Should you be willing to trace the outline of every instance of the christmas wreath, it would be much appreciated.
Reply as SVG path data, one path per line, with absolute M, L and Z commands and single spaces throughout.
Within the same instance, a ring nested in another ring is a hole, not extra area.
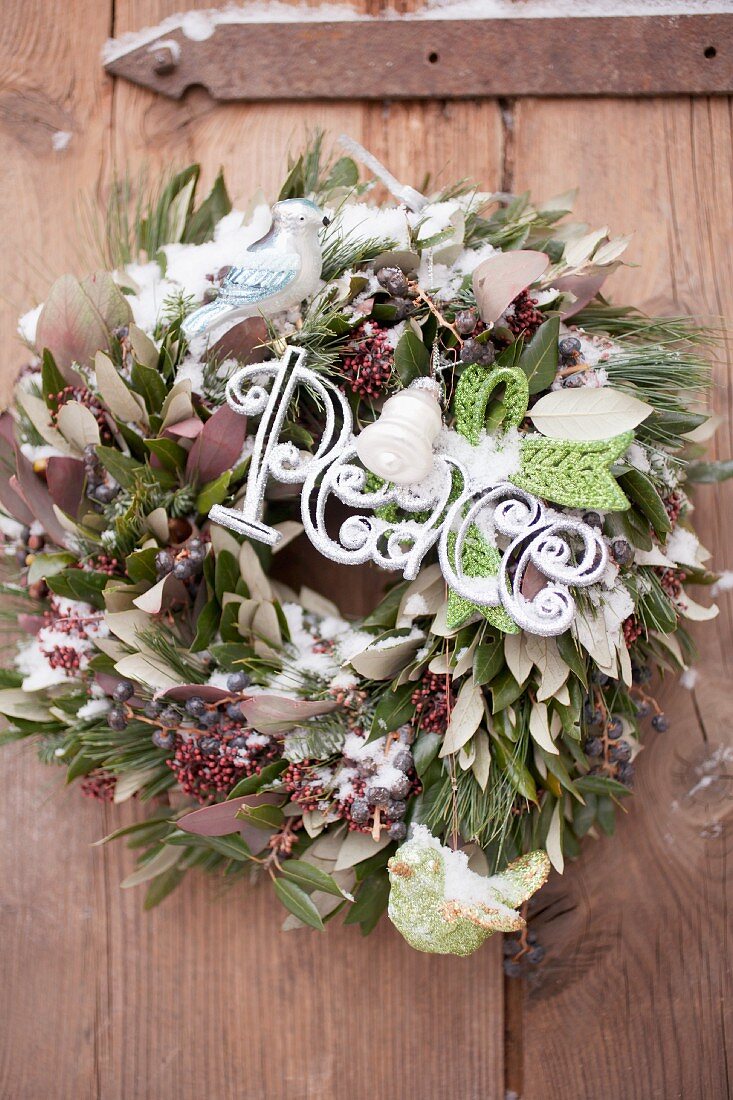
M 409 943 L 420 950 L 468 954 L 495 930 L 525 935 L 526 901 L 589 834 L 613 832 L 615 811 L 631 789 L 645 723 L 668 728 L 648 684 L 655 673 L 684 670 L 693 653 L 684 621 L 711 618 L 716 610 L 693 601 L 688 589 L 714 580 L 692 526 L 687 481 L 714 475 L 701 458 L 709 335 L 684 318 L 659 319 L 608 302 L 601 289 L 628 242 L 568 221 L 572 195 L 535 206 L 527 195 L 486 194 L 463 182 L 428 195 L 399 184 L 370 154 L 345 138 L 346 155 L 327 154 L 320 136 L 293 162 L 274 207 L 257 198 L 246 213 L 232 209 L 222 177 L 197 205 L 198 167 L 190 167 L 146 195 L 118 183 L 103 219 L 101 269 L 86 278 L 61 277 L 19 327 L 31 354 L 0 432 L 2 528 L 8 561 L 21 571 L 2 586 L 24 636 L 0 689 L 7 739 L 33 738 L 41 755 L 94 798 L 146 803 L 150 815 L 117 831 L 138 853 L 138 866 L 122 885 L 147 884 L 147 907 L 163 899 L 191 868 L 270 880 L 292 926 L 322 927 L 337 914 L 369 933 L 385 910 Z M 313 585 L 294 592 L 277 574 L 278 551 L 293 538 L 308 538 L 323 555 L 345 564 L 375 563 L 385 571 L 385 596 L 363 620 L 352 623 Z

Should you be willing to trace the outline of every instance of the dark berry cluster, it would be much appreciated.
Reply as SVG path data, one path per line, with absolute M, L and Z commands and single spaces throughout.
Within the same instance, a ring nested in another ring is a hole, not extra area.
M 426 672 L 411 697 L 415 708 L 414 727 L 422 731 L 444 734 L 447 728 L 451 711 L 455 703 L 455 694 L 450 685 L 450 681 L 445 675 L 441 676 L 430 672 Z
M 584 704 L 584 719 L 587 733 L 584 744 L 585 755 L 593 762 L 588 774 L 606 776 L 615 779 L 628 787 L 633 787 L 634 767 L 632 761 L 633 751 L 631 743 L 623 738 L 624 726 L 620 716 L 608 713 L 600 691 L 596 693 L 595 704 L 589 698 Z
M 170 574 L 180 580 L 184 581 L 192 579 L 201 571 L 207 551 L 207 544 L 200 537 L 190 537 L 183 546 L 176 550 L 172 548 L 166 548 L 159 551 L 155 559 L 156 573 L 159 580 Z
M 102 505 L 111 503 L 120 492 L 120 486 L 105 469 L 97 455 L 95 444 L 88 444 L 84 449 L 83 458 L 86 482 L 86 495 Z
M 352 391 L 365 399 L 373 399 L 382 396 L 392 379 L 394 360 L 394 350 L 390 342 L 387 330 L 375 323 L 370 321 L 348 347 L 341 359 L 340 371 Z
M 532 298 L 527 290 L 523 290 L 514 299 L 505 317 L 506 324 L 516 338 L 523 335 L 526 339 L 530 339 L 545 320 L 544 316 L 537 308 L 537 300 Z
M 357 776 L 350 781 L 352 792 L 338 804 L 338 813 L 349 822 L 349 828 L 378 835 L 382 829 L 387 829 L 390 838 L 398 842 L 403 841 L 408 833 L 404 819 L 407 812 L 407 799 L 422 790 L 415 772 L 413 756 L 408 743 L 411 736 L 411 729 L 407 726 L 399 735 L 399 746 L 395 751 L 387 741 L 382 763 L 376 758 L 359 755 L 357 759 L 345 758 L 346 766 L 354 769 Z

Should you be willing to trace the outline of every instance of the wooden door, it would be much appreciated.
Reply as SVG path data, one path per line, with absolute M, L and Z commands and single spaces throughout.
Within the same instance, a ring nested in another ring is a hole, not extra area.
M 721 618 L 699 632 L 701 656 L 695 690 L 669 689 L 664 704 L 674 719 L 670 732 L 650 737 L 638 773 L 638 791 L 614 838 L 588 843 L 581 860 L 541 893 L 535 927 L 548 955 L 529 982 L 504 981 L 499 937 L 469 960 L 425 957 L 411 951 L 386 922 L 366 941 L 353 929 L 281 934 L 279 905 L 266 890 L 229 889 L 193 876 L 156 912 L 143 913 L 139 894 L 117 889 L 132 860 L 123 847 L 93 848 L 93 842 L 137 812 L 88 803 L 22 746 L 5 749 L 0 760 L 0 990 L 0 1096 L 15 1100 L 46 1098 L 268 1100 L 405 1097 L 499 1100 L 504 1097 L 622 1100 L 717 1098 L 730 1095 L 730 1002 L 726 1002 L 727 852 L 732 770 L 730 745 L 733 603 L 723 594 Z M 6 0 L 0 30 L 0 92 L 2 272 L 2 374 L 5 391 L 24 356 L 14 336 L 17 315 L 43 297 L 52 277 L 86 267 L 83 240 L 72 219 L 81 193 L 101 194 L 112 173 L 201 161 L 208 182 L 223 163 L 234 197 L 243 202 L 258 184 L 272 195 L 288 152 L 309 126 L 353 134 L 408 182 L 471 176 L 489 189 L 525 190 L 544 197 L 580 185 L 579 213 L 590 222 L 636 233 L 631 258 L 640 265 L 614 275 L 613 297 L 656 310 L 733 317 L 731 105 L 723 98 L 217 105 L 195 90 L 176 103 L 104 77 L 98 54 L 105 37 L 154 24 L 180 7 L 178 0 Z M 705 488 L 698 493 L 698 527 L 719 568 L 731 567 L 732 510 L 724 489 Z M 722 351 L 717 369 L 718 457 L 731 456 L 730 374 Z M 569 40 L 567 64 L 590 65 L 593 58 L 575 56 Z

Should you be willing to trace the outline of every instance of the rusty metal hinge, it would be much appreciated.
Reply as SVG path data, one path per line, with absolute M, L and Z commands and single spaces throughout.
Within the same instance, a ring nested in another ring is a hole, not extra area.
M 105 64 L 108 72 L 177 99 L 192 85 L 204 86 L 215 100 L 468 98 L 498 96 L 627 96 L 677 94 L 720 94 L 733 91 L 733 14 L 524 19 L 358 19 L 335 22 L 314 21 L 269 23 L 225 21 L 208 14 L 209 23 L 165 25 L 125 50 L 124 40 L 110 43 Z

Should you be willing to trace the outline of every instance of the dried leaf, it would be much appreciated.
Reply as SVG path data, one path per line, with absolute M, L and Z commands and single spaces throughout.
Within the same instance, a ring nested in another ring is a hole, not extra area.
M 456 752 L 469 741 L 479 727 L 485 713 L 483 693 L 471 678 L 465 680 L 459 691 L 455 706 L 452 711 L 441 750 L 439 756 L 443 757 Z
M 85 406 L 78 402 L 71 401 L 61 406 L 57 415 L 57 425 L 60 432 L 66 440 L 76 448 L 78 452 L 82 453 L 87 445 L 99 446 L 100 442 L 99 426 L 93 413 Z
M 379 680 L 390 679 L 410 661 L 418 648 L 424 640 L 424 635 L 410 635 L 386 647 L 370 645 L 360 653 L 352 657 L 349 662 L 358 673 L 366 678 Z
M 335 871 L 345 870 L 373 856 L 391 843 L 389 835 L 385 832 L 380 835 L 379 841 L 375 841 L 370 834 L 353 831 L 348 832 L 342 844 L 334 867 Z
M 537 692 L 537 700 L 541 702 L 554 697 L 566 682 L 570 669 L 566 663 L 560 655 L 555 638 L 538 635 L 526 635 L 526 653 L 540 672 L 540 682 Z
M 143 399 L 132 392 L 127 386 L 109 357 L 102 352 L 97 352 L 95 359 L 95 370 L 97 387 L 102 398 L 112 414 L 119 419 L 125 422 L 148 424 Z
M 556 439 L 590 441 L 610 439 L 634 428 L 652 413 L 651 406 L 625 393 L 606 387 L 599 388 L 581 387 L 550 392 L 541 398 L 528 413 L 536 429 L 542 434 Z
M 262 733 L 278 734 L 287 732 L 307 719 L 332 712 L 339 704 L 331 701 L 313 701 L 299 700 L 273 695 L 260 694 L 247 699 L 241 705 L 242 711 L 249 724 Z
M 594 272 L 588 274 L 578 275 L 574 274 L 561 277 L 553 280 L 552 284 L 554 288 L 573 295 L 575 300 L 560 311 L 562 319 L 568 319 L 574 316 L 582 310 L 597 296 L 607 277 L 608 272 Z
M 475 756 L 472 767 L 474 776 L 482 790 L 486 790 L 490 772 L 491 760 L 490 743 L 488 734 L 483 730 L 478 730 L 474 737 L 473 741 L 475 748 Z
M 531 250 L 514 250 L 516 251 L 499 252 L 487 258 L 475 270 L 473 276 L 473 287 L 481 318 L 488 323 L 495 322 L 519 293 L 540 278 L 549 264 L 549 257 L 543 253 Z
M 176 865 L 181 857 L 181 851 L 178 847 L 171 845 L 164 845 L 160 851 L 150 860 L 126 878 L 120 884 L 122 888 L 130 888 L 147 882 Z
M 527 652 L 526 636 L 522 633 L 504 636 L 504 651 L 506 663 L 512 674 L 519 684 L 524 684 L 528 678 L 533 666 L 533 662 Z
M 44 400 L 32 394 L 19 390 L 17 394 L 18 403 L 26 413 L 31 422 L 46 443 L 54 447 L 65 455 L 73 456 L 76 452 L 52 424 L 50 418 L 50 412 Z
M 77 279 L 70 275 L 64 275 L 52 285 L 39 317 L 36 334 L 36 347 L 40 351 L 46 348 L 51 352 L 60 371 L 69 382 L 76 376 L 68 370 L 74 362 L 85 364 L 89 363 L 96 351 L 107 346 L 108 334 L 102 319 Z
M 597 245 L 608 236 L 608 227 L 602 227 L 601 229 L 592 231 L 569 243 L 566 247 L 563 254 L 563 260 L 569 267 L 576 268 L 582 266 L 585 261 L 589 259 Z
M 553 867 L 561 875 L 564 870 L 564 859 L 562 851 L 561 835 L 562 829 L 562 803 L 558 801 L 552 817 L 545 845 L 548 856 Z
M 533 705 L 530 712 L 529 723 L 530 734 L 536 743 L 548 753 L 558 755 L 559 751 L 552 738 L 549 725 L 547 704 L 538 702 Z

